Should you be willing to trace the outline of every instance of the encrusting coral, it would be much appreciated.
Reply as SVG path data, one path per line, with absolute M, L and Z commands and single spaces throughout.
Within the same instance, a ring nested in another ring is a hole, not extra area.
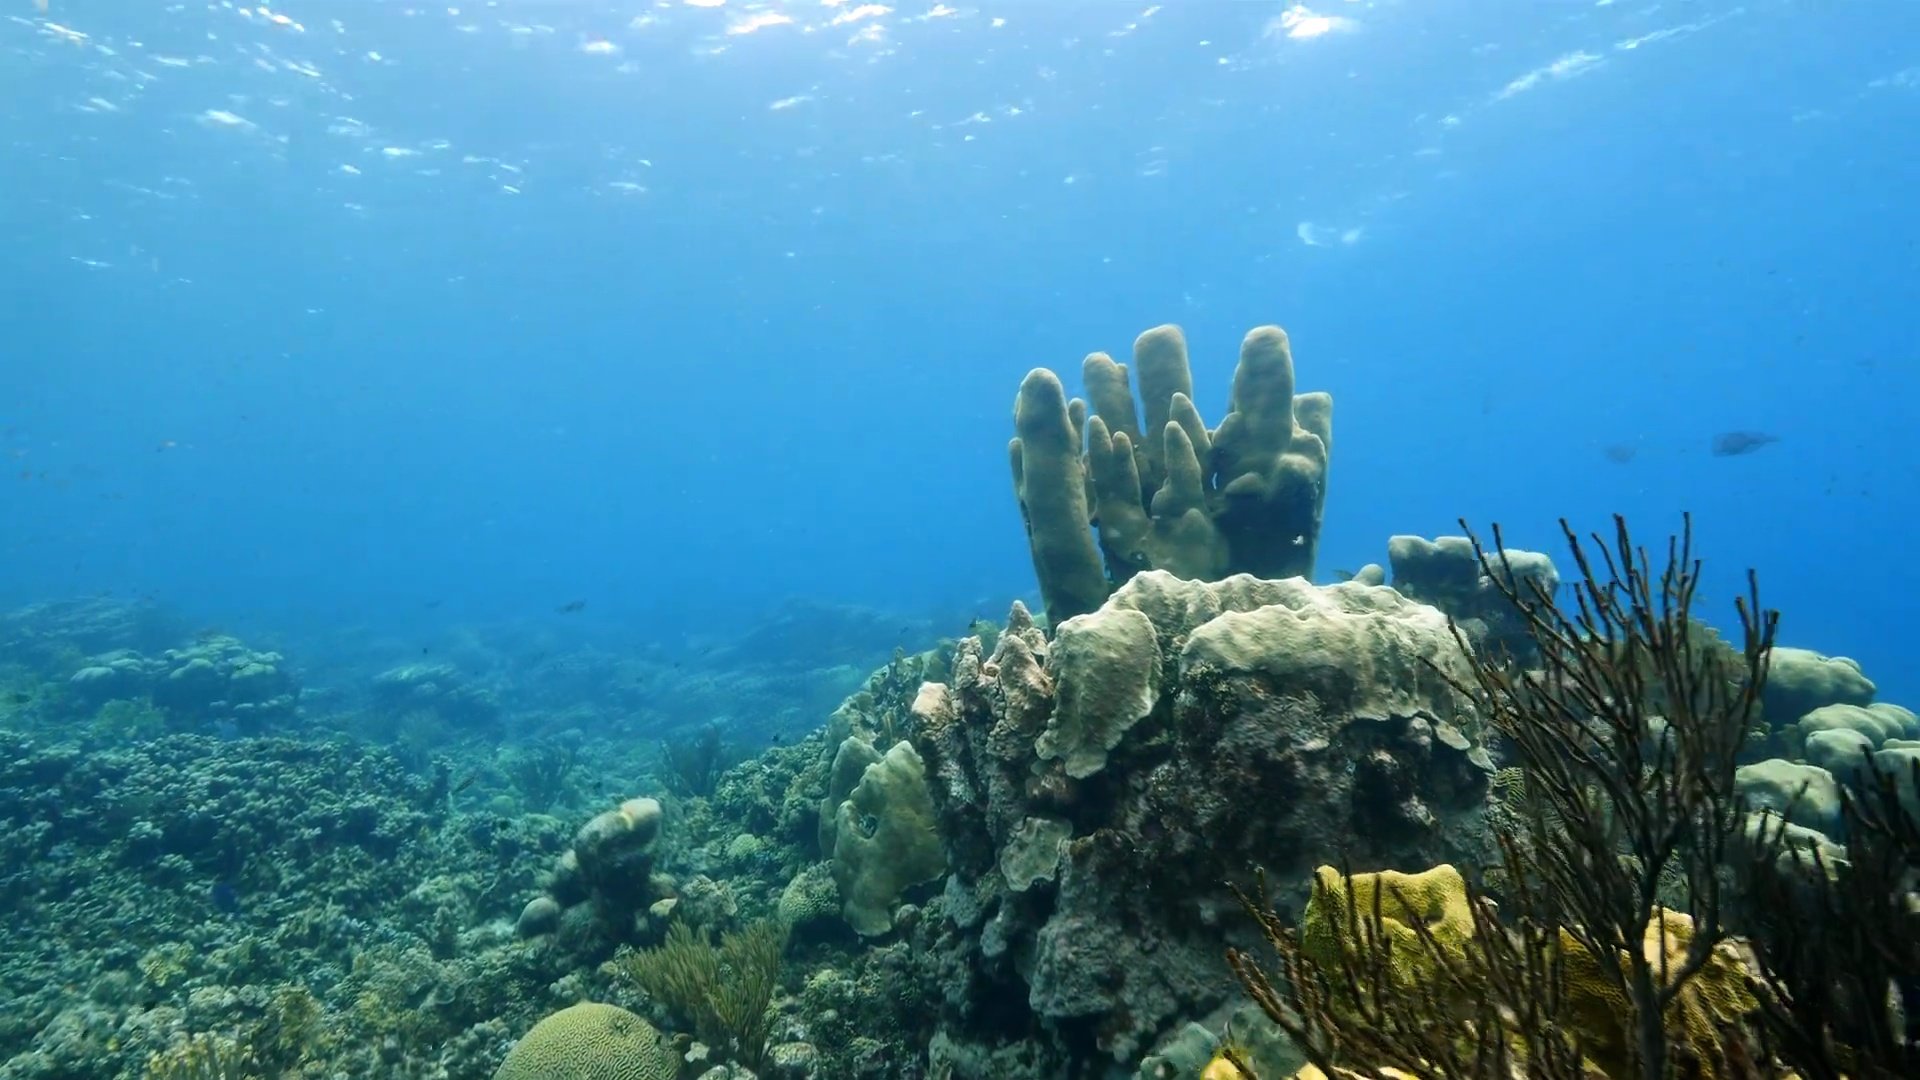
M 1289 339 L 1277 325 L 1255 328 L 1243 340 L 1228 412 L 1217 428 L 1207 428 L 1194 405 L 1186 341 L 1178 326 L 1164 325 L 1142 333 L 1133 346 L 1144 428 L 1129 383 L 1129 367 L 1100 352 L 1085 359 L 1082 375 L 1093 409 L 1080 399 L 1069 400 L 1056 373 L 1037 367 L 1023 379 L 1015 405 L 1015 437 L 1009 446 L 1013 477 L 1048 618 L 1054 624 L 1097 609 L 1115 587 L 1143 570 L 1162 569 L 1186 579 L 1217 580 L 1239 572 L 1271 579 L 1311 575 L 1317 554 L 1331 442 L 1331 397 L 1323 392 L 1297 395 Z

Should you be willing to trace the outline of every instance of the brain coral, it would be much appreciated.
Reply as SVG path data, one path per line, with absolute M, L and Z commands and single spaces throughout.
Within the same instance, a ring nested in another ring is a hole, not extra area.
M 520 1039 L 496 1072 L 493 1080 L 673 1080 L 679 1072 L 678 1055 L 646 1020 L 620 1007 L 585 1001 L 545 1017 Z
M 791 926 L 797 927 L 838 916 L 841 910 L 841 899 L 839 889 L 828 864 L 820 863 L 809 867 L 791 880 L 784 889 L 778 902 L 778 913 L 781 919 Z

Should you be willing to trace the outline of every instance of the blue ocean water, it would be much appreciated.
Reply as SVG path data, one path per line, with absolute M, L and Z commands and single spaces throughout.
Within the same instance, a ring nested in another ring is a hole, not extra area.
M 582 599 L 575 625 L 640 636 L 728 626 L 794 594 L 954 617 L 999 615 L 1033 580 L 1005 462 L 1014 387 L 1037 364 L 1077 377 L 1079 359 L 1168 320 L 1187 329 L 1202 414 L 1218 421 L 1242 332 L 1275 321 L 1291 332 L 1302 388 L 1332 391 L 1337 415 L 1321 575 L 1383 558 L 1388 536 L 1503 524 L 1514 544 L 1556 550 L 1556 518 L 1599 529 L 1616 510 L 1655 540 L 1692 511 L 1720 622 L 1747 566 L 1784 615 L 1783 641 L 1858 658 L 1889 700 L 1912 702 L 1920 475 L 1908 432 L 1920 400 L 1912 317 L 1920 272 L 1920 6 L 1906 0 L 1697 2 L 829 3 L 295 0 L 269 5 L 9 0 L 0 17 L 0 602 L 100 593 L 150 595 L 209 620 L 297 634 L 350 623 L 396 630 L 547 614 Z M 1713 437 L 1734 430 L 1778 436 L 1751 454 L 1714 456 Z

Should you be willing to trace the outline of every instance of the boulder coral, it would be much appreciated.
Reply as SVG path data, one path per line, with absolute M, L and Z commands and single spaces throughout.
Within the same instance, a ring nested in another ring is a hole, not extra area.
M 1224 884 L 1259 862 L 1286 880 L 1342 853 L 1353 861 L 1421 865 L 1485 855 L 1481 813 L 1492 763 L 1464 734 L 1472 708 L 1440 675 L 1463 662 L 1442 614 L 1383 587 L 1234 576 L 1210 584 L 1155 570 L 1135 575 L 1096 611 L 1065 621 L 1051 641 L 1018 604 L 990 654 L 976 638 L 957 647 L 951 681 L 924 685 L 913 709 L 915 743 L 922 749 L 950 871 L 940 905 L 955 932 L 942 938 L 951 968 L 971 973 L 949 995 L 956 1038 L 987 1014 L 1004 1023 L 1008 1000 L 1022 1000 L 1034 1028 L 1129 1061 L 1231 996 L 1223 949 L 1240 929 Z
M 1387 547 L 1394 589 L 1409 598 L 1436 607 L 1457 621 L 1478 648 L 1482 643 L 1507 650 L 1520 658 L 1531 658 L 1532 646 L 1519 619 L 1501 591 L 1502 585 L 1529 596 L 1534 589 L 1553 597 L 1560 585 L 1559 574 L 1550 557 L 1544 553 L 1505 548 L 1496 563 L 1503 580 L 1497 581 L 1487 573 L 1467 536 L 1444 536 L 1433 539 L 1410 535 L 1391 536 Z M 1381 574 L 1378 567 L 1368 567 L 1361 574 Z
M 1048 619 L 1055 623 L 1098 609 L 1115 586 L 1148 569 L 1163 569 L 1183 579 L 1212 580 L 1242 572 L 1268 578 L 1312 575 L 1321 527 L 1330 449 L 1332 400 L 1326 393 L 1297 394 L 1289 338 L 1277 325 L 1255 328 L 1242 341 L 1228 412 L 1216 428 L 1207 428 L 1194 405 L 1187 345 L 1180 327 L 1165 324 L 1141 334 L 1133 344 L 1141 407 L 1136 407 L 1129 367 L 1098 351 L 1083 362 L 1083 380 L 1092 403 L 1068 398 L 1057 374 L 1037 367 L 1021 383 L 1014 410 L 1015 435 L 1009 448 L 1014 483 Z
M 662 805 L 653 798 L 632 798 L 596 815 L 578 829 L 571 846 L 556 860 L 545 892 L 527 902 L 516 925 L 521 937 L 556 935 L 570 951 L 602 957 L 615 947 L 650 935 L 650 909 L 674 895 L 673 881 L 654 870 L 655 843 L 661 830 Z
M 1837 704 L 1868 705 L 1874 700 L 1876 686 L 1865 675 L 1857 662 L 1847 657 L 1832 657 L 1804 648 L 1778 646 L 1773 649 L 1763 704 L 1765 715 L 1776 725 L 1789 723 L 1822 706 Z
M 1829 865 L 1843 857 L 1839 847 L 1846 839 L 1846 805 L 1867 795 L 1875 783 L 1869 770 L 1876 770 L 1902 788 L 1911 786 L 1909 761 L 1920 754 L 1920 721 L 1912 710 L 1890 702 L 1875 702 L 1875 685 L 1854 661 L 1801 648 L 1776 646 L 1771 650 L 1768 680 L 1762 692 L 1764 724 L 1753 743 L 1770 755 L 1744 764 L 1736 771 L 1735 784 L 1749 815 L 1748 846 L 1759 846 L 1770 829 L 1785 829 L 1783 858 L 1794 852 L 1820 851 Z

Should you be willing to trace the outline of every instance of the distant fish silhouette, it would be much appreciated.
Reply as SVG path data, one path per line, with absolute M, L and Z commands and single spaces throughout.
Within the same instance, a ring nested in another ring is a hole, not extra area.
M 1623 465 L 1632 461 L 1636 454 L 1638 448 L 1627 444 L 1611 444 L 1603 448 L 1602 454 L 1609 462 L 1619 465 Z
M 572 614 L 583 610 L 586 606 L 586 600 L 574 600 L 559 606 L 555 609 L 558 614 Z
M 1779 441 L 1779 437 L 1769 433 L 1752 431 L 1736 431 L 1722 433 L 1715 436 L 1712 442 L 1712 455 L 1718 457 L 1729 457 L 1749 454 L 1771 443 Z

